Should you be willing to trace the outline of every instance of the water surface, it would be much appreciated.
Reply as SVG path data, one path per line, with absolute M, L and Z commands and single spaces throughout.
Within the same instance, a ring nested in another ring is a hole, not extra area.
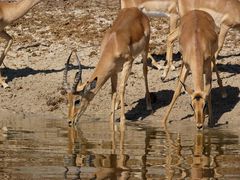
M 157 127 L 149 127 L 134 122 L 128 123 L 124 126 L 117 123 L 113 126 L 109 124 L 107 120 L 94 120 L 82 121 L 77 128 L 71 128 L 67 127 L 67 123 L 62 120 L 24 120 L 14 119 L 10 121 L 0 121 L 1 130 L 0 135 L 0 179 L 105 179 L 205 179 L 240 179 L 240 146 L 238 133 L 234 132 L 227 128 L 206 129 L 202 132 L 198 132 L 193 128 L 184 129 L 180 130 L 173 127 L 168 129 Z

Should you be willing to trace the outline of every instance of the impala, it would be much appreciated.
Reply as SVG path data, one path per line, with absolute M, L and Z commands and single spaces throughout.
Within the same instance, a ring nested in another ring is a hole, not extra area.
M 202 10 L 208 12 L 213 18 L 217 26 L 220 27 L 220 31 L 218 37 L 218 49 L 215 53 L 215 57 L 216 59 L 218 55 L 223 46 L 224 41 L 228 31 L 231 28 L 239 28 L 240 26 L 240 1 L 238 0 L 178 0 L 178 6 L 179 16 L 182 17 L 188 12 L 195 9 Z M 166 58 L 168 63 L 166 67 L 162 76 L 162 79 L 165 79 L 168 73 L 170 67 L 172 67 L 172 57 L 173 49 L 172 38 L 171 34 L 175 33 L 172 31 L 169 36 L 167 42 L 167 54 Z
M 3 2 L 5 1 L 0 2 L 0 37 L 6 40 L 7 41 L 7 45 L 6 45 L 0 58 L 0 66 L 2 65 L 5 57 L 11 46 L 13 42 L 13 38 L 5 31 L 5 27 L 10 24 L 14 21 L 18 19 L 24 15 L 35 5 L 42 0 L 20 0 L 16 2 Z M 0 69 L 0 86 L 2 86 L 5 88 L 9 87 L 7 83 L 5 82 L 6 78 L 2 76 L 1 71 Z
M 112 97 L 111 120 L 113 121 L 115 114 L 115 109 L 117 93 L 118 88 L 119 92 L 121 111 L 121 115 L 120 119 L 123 123 L 125 119 L 124 96 L 126 83 L 131 70 L 134 58 L 138 55 L 142 53 L 143 63 L 143 72 L 145 81 L 147 109 L 152 110 L 147 78 L 147 57 L 149 45 L 150 29 L 149 21 L 146 15 L 136 8 L 127 8 L 120 11 L 116 20 L 114 21 L 113 26 L 109 29 L 105 35 L 101 45 L 101 52 L 100 59 L 94 71 L 89 80 L 83 83 L 81 81 L 81 66 L 79 66 L 79 71 L 76 76 L 72 88 L 67 85 L 67 74 L 70 55 L 66 64 L 64 75 L 64 86 L 68 93 L 67 94 L 69 110 L 68 116 L 70 121 L 69 124 L 76 124 L 77 121 L 86 110 L 90 102 L 109 78 L 111 79 L 112 93 Z M 118 74 L 121 70 L 121 80 L 119 85 L 117 88 L 118 79 Z
M 165 125 L 171 110 L 176 100 L 180 93 L 182 86 L 184 87 L 187 92 L 191 95 L 191 105 L 194 112 L 194 116 L 196 121 L 196 125 L 198 129 L 202 129 L 204 123 L 205 117 L 205 108 L 208 104 L 209 121 L 209 125 L 212 121 L 212 111 L 211 98 L 212 76 L 212 65 L 217 74 L 219 86 L 222 88 L 222 83 L 218 73 L 217 68 L 215 64 L 215 54 L 218 48 L 218 38 L 216 30 L 216 26 L 212 17 L 207 13 L 203 11 L 197 10 L 193 10 L 185 14 L 181 19 L 179 28 L 174 31 L 171 35 L 170 39 L 175 39 L 179 36 L 180 49 L 181 49 L 183 58 L 183 62 L 176 89 L 174 95 L 170 104 L 167 112 L 163 119 Z M 192 73 L 193 90 L 186 85 L 184 83 L 188 75 L 190 70 Z M 222 91 L 222 96 L 226 96 L 225 91 Z M 203 78 L 205 73 L 205 79 Z
M 195 136 L 193 151 L 192 158 L 192 162 L 190 171 L 191 177 L 191 179 L 205 179 L 207 176 L 208 178 L 210 173 L 213 176 L 211 177 L 215 177 L 216 173 L 213 171 L 215 171 L 213 167 L 214 161 L 212 157 L 211 159 L 211 155 L 206 155 L 204 152 L 205 149 L 207 145 L 205 141 L 206 141 L 205 136 L 204 138 L 203 132 L 198 132 Z
M 150 16 L 165 17 L 169 17 L 170 34 L 174 29 L 176 29 L 178 19 L 177 6 L 177 0 L 120 0 L 120 2 L 121 8 L 125 8 L 136 7 L 138 8 L 147 15 Z M 152 61 L 152 64 L 159 69 L 163 69 L 163 67 L 155 61 L 155 60 L 149 53 L 148 56 Z M 176 68 L 173 66 L 171 66 L 171 69 L 173 70 Z

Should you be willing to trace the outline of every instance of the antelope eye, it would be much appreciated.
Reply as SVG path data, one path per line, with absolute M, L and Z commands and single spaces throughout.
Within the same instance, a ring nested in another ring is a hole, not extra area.
M 75 106 L 79 106 L 80 104 L 80 100 L 76 100 L 75 102 Z

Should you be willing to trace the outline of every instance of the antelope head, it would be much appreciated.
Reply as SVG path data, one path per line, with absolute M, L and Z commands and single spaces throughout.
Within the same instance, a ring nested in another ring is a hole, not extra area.
M 95 94 L 90 91 L 96 87 L 97 78 L 93 79 L 90 83 L 89 81 L 82 83 L 82 69 L 80 61 L 77 55 L 76 50 L 73 50 L 69 56 L 65 65 L 64 75 L 63 76 L 63 87 L 66 92 L 67 97 L 68 111 L 68 120 L 69 126 L 74 125 L 75 125 L 77 121 L 86 110 L 90 102 L 94 96 L 94 95 Z M 75 53 L 78 64 L 78 72 L 76 73 L 72 87 L 70 87 L 68 82 L 67 81 L 67 77 L 69 66 L 69 62 L 73 53 Z
M 196 125 L 199 130 L 203 129 L 203 127 L 205 119 L 205 110 L 207 106 L 207 102 L 206 104 L 207 98 L 207 93 L 203 91 L 195 91 L 180 81 L 185 90 L 191 97 L 191 105 L 190 103 L 192 110 L 193 108 L 194 113 L 194 117 L 196 122 Z

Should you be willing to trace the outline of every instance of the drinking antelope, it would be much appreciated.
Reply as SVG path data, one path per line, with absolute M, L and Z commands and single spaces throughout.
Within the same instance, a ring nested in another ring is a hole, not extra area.
M 193 109 L 197 127 L 198 129 L 202 129 L 204 123 L 205 117 L 205 111 L 206 104 L 208 104 L 209 122 L 210 124 L 212 120 L 211 90 L 212 84 L 212 65 L 217 74 L 219 86 L 222 87 L 222 82 L 219 76 L 215 63 L 215 54 L 218 48 L 218 38 L 216 30 L 216 26 L 213 18 L 206 12 L 198 10 L 193 10 L 185 14 L 181 19 L 180 25 L 178 29 L 171 35 L 170 39 L 175 39 L 179 36 L 180 47 L 183 57 L 183 62 L 176 89 L 174 95 L 170 104 L 168 110 L 163 119 L 164 123 L 166 123 L 171 110 L 176 100 L 180 93 L 182 86 L 184 87 L 187 92 L 191 95 L 191 105 Z M 192 77 L 193 89 L 184 84 L 190 70 L 192 73 Z M 226 96 L 224 90 L 222 96 Z M 203 78 L 205 73 L 205 79 Z
M 75 81 L 71 89 L 67 86 L 67 74 L 70 55 L 66 64 L 64 76 L 64 86 L 67 91 L 69 124 L 76 124 L 77 120 L 80 118 L 87 108 L 90 102 L 109 78 L 111 79 L 112 93 L 112 97 L 111 120 L 114 121 L 117 92 L 117 88 L 119 89 L 121 112 L 120 120 L 124 123 L 125 117 L 125 106 L 124 108 L 125 89 L 126 83 L 131 70 L 134 58 L 138 55 L 142 53 L 143 63 L 143 72 L 145 81 L 146 95 L 147 109 L 152 110 L 147 78 L 147 57 L 149 45 L 150 31 L 149 19 L 137 8 L 127 8 L 120 11 L 117 18 L 114 22 L 112 26 L 105 35 L 101 45 L 101 52 L 100 59 L 92 75 L 86 82 L 82 83 L 81 76 L 81 66 L 79 66 L 79 71 L 76 76 Z M 122 74 L 120 85 L 117 87 L 118 78 L 118 74 L 121 70 Z

